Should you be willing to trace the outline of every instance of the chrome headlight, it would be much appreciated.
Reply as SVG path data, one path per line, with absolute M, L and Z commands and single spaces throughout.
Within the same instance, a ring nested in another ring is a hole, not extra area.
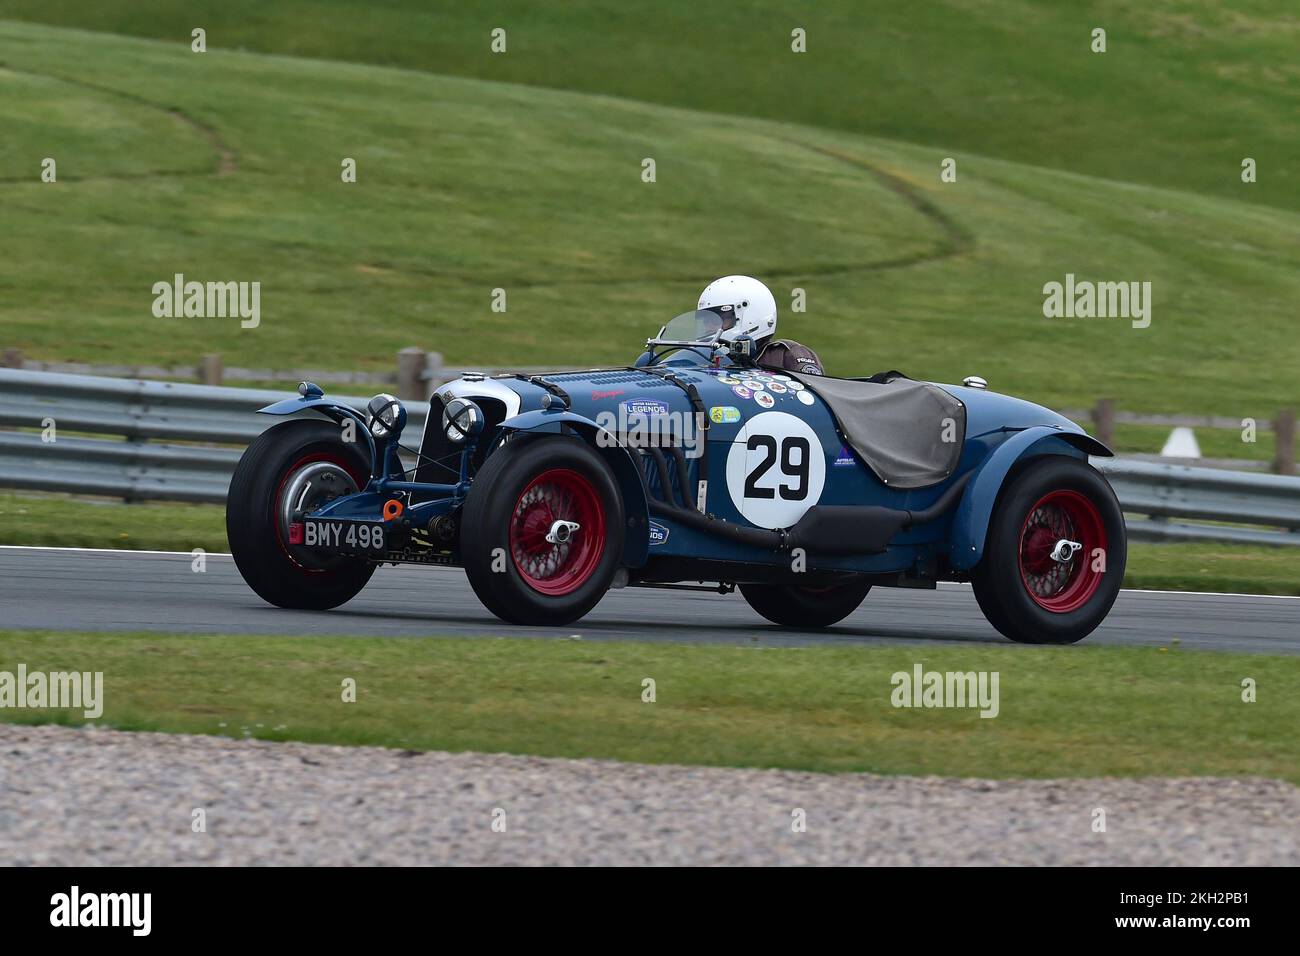
M 400 434 L 406 423 L 407 413 L 401 402 L 391 394 L 381 393 L 372 398 L 367 405 L 367 426 L 374 437 L 382 439 Z
M 484 417 L 482 411 L 475 403 L 467 399 L 457 398 L 448 403 L 444 409 L 442 420 L 443 429 L 449 441 L 458 444 L 478 435 L 484 426 Z

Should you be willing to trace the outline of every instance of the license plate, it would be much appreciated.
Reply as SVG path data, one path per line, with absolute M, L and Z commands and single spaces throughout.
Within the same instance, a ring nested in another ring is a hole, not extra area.
M 347 552 L 384 554 L 387 548 L 385 524 L 378 522 L 309 518 L 304 521 L 302 545 L 307 546 Z

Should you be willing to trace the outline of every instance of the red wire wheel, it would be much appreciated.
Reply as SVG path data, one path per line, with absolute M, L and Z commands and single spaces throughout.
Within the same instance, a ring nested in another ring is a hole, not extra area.
M 517 500 L 509 525 L 509 543 L 512 559 L 521 578 L 535 591 L 552 596 L 570 595 L 588 581 L 601 562 L 606 538 L 605 515 L 597 490 L 586 477 L 574 470 L 563 468 L 544 471 L 527 485 Z M 579 527 L 566 542 L 559 543 L 545 540 L 557 520 L 575 522 Z
M 1020 576 L 1030 597 L 1041 607 L 1050 612 L 1063 614 L 1078 610 L 1090 600 L 1101 584 L 1103 572 L 1093 568 L 1093 556 L 1098 548 L 1105 556 L 1107 547 L 1107 534 L 1100 511 L 1090 498 L 1074 490 L 1057 490 L 1044 495 L 1029 511 L 1021 530 L 1019 548 Z M 1051 556 L 1056 544 L 1063 539 L 1082 544 L 1067 561 L 1059 562 Z

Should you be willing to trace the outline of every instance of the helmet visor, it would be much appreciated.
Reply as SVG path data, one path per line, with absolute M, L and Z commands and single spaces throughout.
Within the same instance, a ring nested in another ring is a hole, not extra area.
M 720 325 L 719 331 L 726 331 L 734 328 L 738 320 L 738 313 L 736 307 L 732 305 L 721 305 L 710 307 L 701 311 L 713 313 L 719 317 Z

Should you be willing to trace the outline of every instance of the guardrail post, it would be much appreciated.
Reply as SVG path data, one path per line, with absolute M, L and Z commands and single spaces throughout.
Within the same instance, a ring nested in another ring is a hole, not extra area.
M 430 389 L 424 377 L 427 361 L 426 353 L 421 349 L 413 346 L 401 349 L 397 354 L 397 397 L 403 400 L 414 401 L 424 400 L 430 395 Z
M 1296 431 L 1296 411 L 1292 408 L 1280 410 L 1274 422 L 1275 448 L 1274 472 L 1283 475 L 1294 475 L 1296 463 L 1295 447 Z
M 1109 447 L 1113 446 L 1114 437 L 1115 411 L 1113 400 L 1104 398 L 1097 401 L 1093 410 L 1093 421 L 1095 436 L 1098 440 Z
M 200 367 L 200 380 L 203 385 L 221 386 L 223 377 L 223 362 L 220 354 L 206 354 L 202 356 Z
M 429 395 L 447 379 L 443 367 L 443 357 L 441 353 L 432 352 L 427 354 L 426 367 L 426 389 L 425 398 Z
M 0 366 L 10 368 L 23 369 L 23 354 L 21 349 L 13 348 L 4 350 L 2 358 L 0 358 Z

